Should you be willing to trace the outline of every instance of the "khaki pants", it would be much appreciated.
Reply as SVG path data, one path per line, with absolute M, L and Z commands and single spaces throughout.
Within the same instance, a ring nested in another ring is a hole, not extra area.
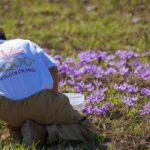
M 26 120 L 30 119 L 35 121 L 36 122 L 47 126 L 48 136 L 50 143 L 57 139 L 58 137 L 62 139 L 73 140 L 79 140 L 84 141 L 90 138 L 95 131 L 94 127 L 91 124 L 88 120 L 86 120 L 81 123 L 80 122 L 83 118 L 83 116 L 70 105 L 69 100 L 66 96 L 60 93 L 52 93 L 48 90 L 44 90 L 24 100 L 20 101 L 13 101 L 8 99 L 4 97 L 0 97 L 0 119 L 12 126 L 16 127 L 20 127 Z

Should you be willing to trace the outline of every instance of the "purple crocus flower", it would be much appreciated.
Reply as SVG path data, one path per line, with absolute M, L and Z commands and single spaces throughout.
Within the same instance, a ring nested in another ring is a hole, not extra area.
M 94 9 L 94 7 L 92 6 L 87 6 L 86 9 L 88 11 L 93 11 Z
M 93 113 L 93 109 L 92 106 L 83 106 L 82 109 L 85 114 L 89 115 Z
M 111 54 L 112 55 L 107 55 L 106 60 L 105 58 L 105 62 L 109 62 L 110 60 L 114 60 L 115 59 L 115 55 Z
M 134 93 L 138 92 L 139 88 L 137 86 L 133 86 L 127 83 L 124 83 L 119 85 L 115 83 L 114 85 L 114 89 L 121 91 L 126 91 L 128 93 Z
M 134 75 L 135 75 L 143 79 L 144 80 L 149 80 L 150 78 L 150 65 L 148 64 L 140 64 L 139 62 L 135 62 L 134 65 L 134 73 L 133 71 Z
M 99 92 L 103 94 L 108 90 L 108 88 L 104 88 L 106 87 L 99 89 Z
M 102 82 L 97 80 L 96 80 L 92 83 L 94 83 L 96 87 L 98 87 L 102 85 Z
M 136 100 L 137 102 L 137 97 L 133 97 L 125 96 L 124 98 L 123 96 L 122 102 L 126 103 L 128 106 L 133 106 L 135 102 Z
M 116 61 L 112 60 L 113 61 L 108 61 L 107 64 L 109 67 L 116 67 L 117 69 L 116 65 Z
M 126 92 L 133 93 L 139 92 L 138 91 L 139 88 L 138 87 L 134 87 L 129 85 L 126 90 Z
M 88 84 L 85 86 L 88 91 L 90 92 L 94 90 L 94 86 L 90 83 L 91 84 Z
M 67 84 L 68 83 L 64 80 L 61 80 L 59 83 L 60 88 L 61 87 Z
M 72 71 L 71 69 L 70 73 L 75 79 L 76 77 L 76 79 L 81 77 L 84 73 L 84 68 L 76 69 L 78 68 L 72 68 Z
M 109 103 L 105 103 L 107 104 L 103 104 L 99 109 L 98 106 L 96 106 L 93 108 L 93 112 L 97 115 L 105 115 L 107 110 L 108 110 L 108 109 L 113 107 L 113 104 Z
M 98 101 L 103 101 L 105 97 L 104 96 L 103 94 L 99 94 L 95 95 L 97 94 L 93 95 L 92 94 L 89 96 L 87 96 L 87 100 L 91 103 L 93 104 Z
M 150 56 L 150 51 L 149 49 L 146 53 L 146 55 Z
M 141 75 L 142 79 L 147 80 L 149 80 L 150 78 L 150 68 L 144 71 L 143 72 Z
M 118 50 L 115 54 L 119 56 L 121 60 L 122 59 L 123 60 L 124 59 L 135 58 L 139 57 L 139 55 L 133 51 L 132 51 Z
M 54 59 L 58 67 L 61 63 L 62 59 L 63 58 L 59 55 L 56 55 L 55 54 Z
M 95 93 L 95 91 L 93 92 L 88 96 L 87 95 L 87 100 L 91 103 L 93 104 L 98 101 L 103 101 L 104 99 L 104 95 L 96 91 Z
M 98 54 L 98 60 L 101 61 L 105 61 L 107 57 L 108 53 L 107 52 L 103 52 L 99 51 Z
M 150 96 L 150 88 L 142 88 L 140 92 L 141 95 Z
M 69 57 L 63 62 L 65 63 L 72 64 L 76 64 L 77 63 L 76 60 L 71 57 Z
M 139 111 L 141 112 L 141 115 L 150 114 L 150 102 L 149 102 L 144 106 L 144 110 Z
M 136 23 L 140 21 L 140 19 L 135 17 L 133 18 L 132 18 L 131 22 L 134 23 Z
M 126 66 L 127 61 L 125 60 L 121 60 L 116 62 L 115 62 L 114 66 L 118 69 L 120 69 L 122 67 Z
M 119 90 L 122 91 L 126 90 L 127 88 L 127 84 L 125 82 L 123 85 L 122 83 L 119 87 Z
M 116 82 L 114 85 L 114 89 L 118 90 L 119 88 L 119 86 Z
M 129 51 L 126 53 L 126 57 L 129 58 L 135 58 L 139 57 L 139 54 L 138 54 L 133 51 Z
M 99 101 L 103 101 L 105 97 L 104 94 L 107 90 L 107 88 L 101 88 L 103 89 L 98 89 L 94 91 L 88 96 L 87 95 L 87 99 L 90 103 L 94 104 L 94 103 Z
M 129 68 L 124 66 L 123 67 L 119 69 L 119 73 L 122 75 L 129 75 L 130 71 L 129 73 Z
M 62 61 L 62 56 L 60 55 L 55 55 L 54 58 L 55 60 Z
M 85 84 L 82 80 L 81 82 L 77 82 L 76 86 L 74 88 L 76 92 L 81 93 L 83 92 L 85 87 Z
M 87 63 L 91 62 L 95 60 L 98 60 L 98 56 L 97 52 L 96 52 L 92 50 L 87 50 L 89 51 L 81 52 L 79 53 L 78 56 L 80 58 L 80 62 L 83 63 Z
M 69 81 L 68 79 L 68 84 L 73 85 L 75 84 L 75 80 L 71 79 Z
M 103 104 L 101 107 L 101 110 L 105 111 L 109 108 L 112 108 L 113 106 L 113 104 L 109 103 L 105 103 L 107 104 Z
M 62 77 L 62 78 L 68 75 L 70 71 L 70 66 L 67 64 L 63 64 L 58 67 L 60 77 Z
M 117 72 L 116 69 L 112 68 L 107 68 L 105 72 L 106 73 L 104 74 L 109 76 L 115 74 Z
M 99 66 L 90 64 L 85 66 L 84 66 L 79 69 L 78 71 L 80 75 L 80 76 L 84 74 L 89 74 L 89 75 L 97 78 L 101 78 L 103 76 L 104 72 L 102 68 Z
M 93 113 L 95 113 L 97 115 L 105 115 L 105 110 L 103 110 L 100 108 L 97 107 L 99 106 L 95 106 L 93 109 Z

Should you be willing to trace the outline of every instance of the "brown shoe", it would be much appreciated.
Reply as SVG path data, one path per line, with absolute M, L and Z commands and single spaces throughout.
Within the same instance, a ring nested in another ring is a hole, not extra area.
M 23 142 L 22 140 L 23 144 L 24 144 L 28 146 L 32 146 L 33 142 L 35 144 L 43 144 L 45 140 L 46 134 L 46 130 L 45 126 L 39 124 L 31 120 L 27 120 L 23 125 L 21 128 L 21 132 L 23 137 Z

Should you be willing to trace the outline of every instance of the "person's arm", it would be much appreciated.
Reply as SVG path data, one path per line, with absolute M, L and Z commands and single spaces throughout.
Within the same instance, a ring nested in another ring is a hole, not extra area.
M 53 79 L 53 89 L 50 90 L 53 91 L 51 92 L 58 93 L 58 86 L 59 80 L 58 69 L 55 65 L 54 67 L 49 68 L 50 73 Z
M 53 79 L 53 89 L 52 87 L 51 91 L 57 93 L 58 91 L 58 81 L 59 83 L 58 78 L 58 71 L 57 66 L 54 59 L 48 54 L 47 54 L 45 50 L 41 48 L 37 45 L 34 43 L 30 41 L 28 41 L 29 44 L 31 48 L 36 49 L 38 56 L 39 54 L 41 58 L 44 63 L 49 71 Z

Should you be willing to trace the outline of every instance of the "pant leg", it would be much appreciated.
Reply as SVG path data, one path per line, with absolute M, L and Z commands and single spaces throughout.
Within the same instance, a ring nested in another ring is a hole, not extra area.
M 41 124 L 47 125 L 48 124 L 69 124 L 78 122 L 82 117 L 79 113 L 78 111 L 77 111 L 70 105 L 69 100 L 66 96 L 60 93 L 52 93 L 48 90 L 44 90 L 24 100 L 16 101 L 10 100 L 6 98 L 2 97 L 0 97 L 0 119 L 9 124 L 13 126 L 21 126 L 24 122 L 26 120 L 30 119 L 35 121 Z
M 77 140 L 76 139 L 83 141 L 86 141 L 86 138 L 90 138 L 91 134 L 95 132 L 95 130 L 90 122 L 86 121 L 85 121 L 81 124 L 78 123 L 83 117 L 79 112 L 74 109 L 73 108 L 69 102 L 69 99 L 64 95 L 60 93 L 52 93 L 48 90 L 44 90 L 30 97 L 25 100 L 21 101 L 13 101 L 3 98 L 0 99 L 0 118 L 4 121 L 13 126 L 19 127 L 20 126 L 27 120 L 29 119 L 33 120 L 38 123 L 45 125 L 47 125 L 47 130 L 49 134 L 48 139 L 50 139 L 53 137 L 50 135 L 54 135 L 52 131 L 55 131 L 56 135 L 63 139 Z M 53 124 L 52 126 L 50 125 Z
M 69 102 L 69 99 L 64 95 L 60 93 L 51 93 L 50 91 L 46 90 L 38 94 L 38 97 L 32 97 L 32 100 L 29 101 L 29 100 L 25 102 L 24 109 L 24 113 L 23 111 L 24 117 L 25 119 L 29 119 L 33 120 L 42 124 L 69 124 L 78 122 L 82 117 L 79 112 L 74 109 L 73 108 Z
M 0 119 L 5 122 L 9 125 L 11 125 L 15 127 L 19 127 L 22 123 L 23 122 L 22 118 L 22 114 L 23 104 L 22 102 L 13 101 L 8 99 L 4 97 L 0 97 Z
M 88 144 L 92 144 L 93 140 L 93 136 L 96 132 L 96 130 L 93 126 L 88 120 L 85 120 L 81 123 L 68 124 L 66 125 L 67 124 L 62 124 L 58 125 L 58 124 L 49 125 L 47 126 L 47 130 L 48 134 L 47 141 L 48 144 L 52 144 L 58 141 L 65 141 L 63 140 L 72 141 L 80 141 L 84 142 Z
M 61 139 L 62 140 L 82 141 L 87 143 L 92 141 L 92 135 L 97 132 L 96 131 L 96 130 L 89 120 L 86 119 L 81 122 L 80 122 L 84 117 L 76 110 L 75 110 L 69 102 L 69 100 L 64 94 L 58 93 L 50 93 L 50 91 L 44 91 L 38 97 L 38 103 L 41 109 L 41 111 L 44 110 L 43 113 L 41 112 L 42 115 L 37 117 L 31 118 L 38 122 L 44 124 L 46 124 L 48 135 L 47 142 L 50 144 Z M 33 111 L 29 112 L 34 114 L 27 114 L 30 116 L 34 116 L 37 111 L 36 109 L 32 108 L 32 110 Z M 36 99 L 34 105 L 34 100 L 32 100 L 33 104 L 28 105 L 32 106 L 36 105 Z

